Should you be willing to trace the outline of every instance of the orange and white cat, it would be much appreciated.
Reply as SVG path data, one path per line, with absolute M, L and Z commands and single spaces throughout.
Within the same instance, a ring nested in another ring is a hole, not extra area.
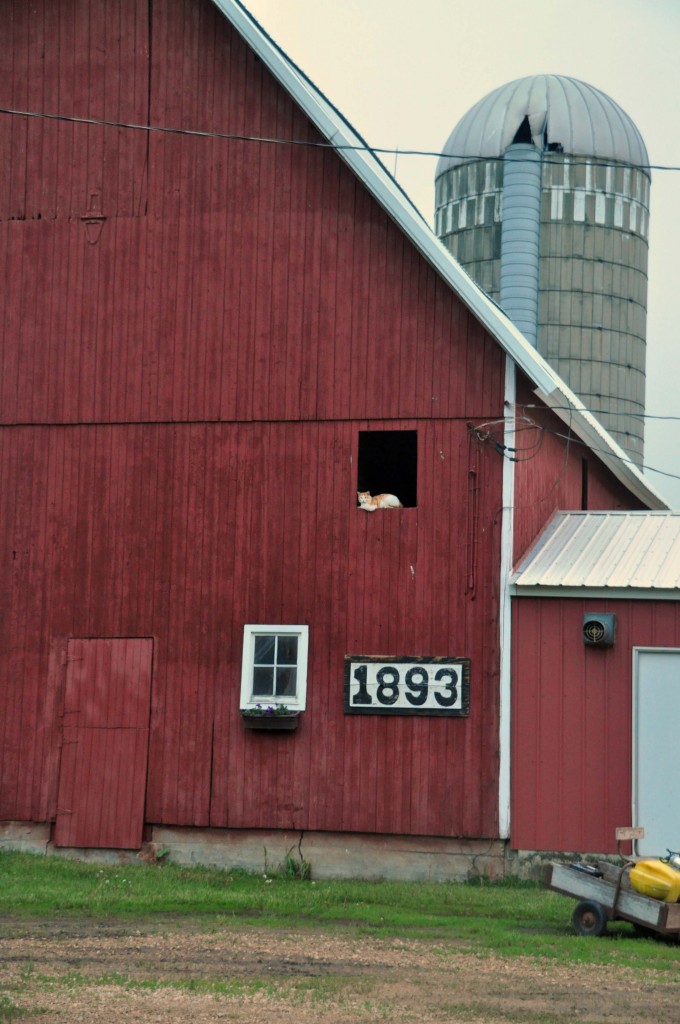
M 363 509 L 370 512 L 380 509 L 395 508 L 402 508 L 403 506 L 399 499 L 395 495 L 384 493 L 375 496 L 371 496 L 370 490 L 363 492 L 357 492 L 357 498 L 359 506 Z

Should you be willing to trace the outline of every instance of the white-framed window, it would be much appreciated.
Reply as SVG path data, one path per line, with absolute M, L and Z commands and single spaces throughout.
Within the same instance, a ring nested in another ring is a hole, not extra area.
M 308 625 L 263 625 L 245 624 L 244 632 L 240 708 L 248 709 L 284 704 L 292 710 L 304 710 L 306 705 L 307 662 L 308 654 Z

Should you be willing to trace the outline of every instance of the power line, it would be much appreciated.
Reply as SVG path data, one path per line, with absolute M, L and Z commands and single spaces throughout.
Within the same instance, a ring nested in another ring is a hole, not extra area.
M 627 411 L 626 412 L 613 414 L 611 409 L 597 409 L 586 407 L 588 412 L 596 416 L 603 415 L 620 415 L 626 418 L 631 418 L 670 421 L 680 421 L 680 415 L 667 415 L 637 412 Z M 548 407 L 541 406 L 534 404 L 522 404 L 522 409 L 543 410 L 547 408 L 557 411 L 569 411 L 572 407 L 564 406 L 551 405 Z M 619 433 L 628 433 L 619 431 Z
M 471 433 L 478 443 L 491 446 L 498 454 L 512 462 L 519 463 L 530 461 L 539 454 L 546 434 L 550 432 L 544 427 L 524 415 L 522 417 L 526 425 L 518 428 L 506 419 L 499 419 L 478 425 L 468 424 Z M 539 431 L 539 440 L 532 445 L 522 449 L 505 445 L 495 437 L 487 427 L 499 426 L 503 424 L 506 432 L 517 432 L 517 430 L 535 429 Z M 514 505 L 515 511 L 533 508 L 548 500 L 553 493 L 558 487 L 566 472 L 569 463 L 570 445 L 575 438 L 571 431 L 571 409 L 570 411 L 569 433 L 566 437 L 563 462 L 552 484 L 546 493 L 534 501 L 521 505 Z M 534 452 L 521 459 L 518 453 Z M 507 454 L 514 451 L 515 455 Z
M 543 429 L 554 436 L 565 440 L 570 443 L 580 445 L 597 454 L 605 454 L 612 458 L 615 458 L 624 463 L 638 468 L 634 460 L 626 457 L 617 455 L 609 449 L 604 449 L 596 447 L 589 443 L 581 440 L 572 433 L 569 436 L 546 427 L 541 429 Z M 680 480 L 680 474 L 670 472 L 643 463 L 643 473 L 655 473 L 673 479 Z
M 148 125 L 104 119 L 0 107 L 0 114 L 69 123 L 193 137 L 249 142 L 271 145 L 300 146 L 338 151 L 350 151 L 367 152 L 373 155 L 418 156 L 467 160 L 502 160 L 504 157 L 491 157 L 481 154 L 454 154 L 437 151 L 410 150 L 399 147 L 395 149 L 362 145 L 339 145 L 332 143 L 270 137 L 153 125 Z M 644 165 L 612 160 L 598 160 L 599 164 L 644 170 L 680 171 L 680 166 L 653 164 Z M 568 444 L 575 443 L 583 445 L 594 452 L 612 455 L 623 462 L 634 465 L 633 460 L 618 456 L 605 449 L 598 449 L 579 440 L 571 434 L 564 435 L 544 427 L 538 428 L 566 440 Z M 678 421 L 680 416 L 662 415 L 643 413 L 626 413 L 633 418 Z M 680 475 L 649 466 L 644 466 L 645 472 L 652 472 L 674 479 L 680 479 Z M 496 443 L 496 450 L 504 457 L 510 458 L 514 461 L 522 461 L 506 454 L 506 447 Z M 545 163 L 562 164 L 561 160 L 551 159 L 549 155 L 542 154 Z M 593 161 L 581 161 L 570 159 L 570 165 L 588 164 Z M 554 410 L 574 411 L 568 406 L 553 406 Z M 587 410 L 596 415 L 606 414 L 608 410 Z M 537 405 L 524 405 L 524 409 L 538 409 Z
M 399 157 L 410 156 L 457 159 L 467 161 L 481 160 L 490 161 L 501 161 L 507 159 L 502 156 L 495 157 L 482 154 L 457 154 L 439 151 L 369 146 L 365 144 L 339 144 L 299 139 L 292 139 L 154 125 L 148 125 L 104 119 L 0 107 L 0 114 L 69 123 L 193 137 L 248 142 L 270 145 L 296 146 L 330 150 L 339 152 L 350 151 Z M 657 164 L 640 164 L 623 161 L 597 158 L 598 165 L 606 165 L 628 169 L 666 171 L 680 171 L 680 166 Z M 592 160 L 567 156 L 570 166 L 584 166 L 592 164 Z M 541 153 L 545 164 L 563 165 L 564 160 L 555 159 L 552 153 Z M 524 159 L 512 156 L 508 159 Z
M 538 454 L 543 440 L 525 448 L 507 446 L 494 436 L 488 428 L 504 423 L 501 419 L 470 427 L 471 431 L 479 443 L 490 445 L 498 454 L 512 462 L 529 461 Z M 533 427 L 541 432 L 541 438 L 546 434 L 565 440 L 567 453 L 571 444 L 582 446 L 596 454 L 605 454 L 637 469 L 637 464 L 632 459 L 622 455 L 617 455 L 609 449 L 599 448 L 578 438 L 571 426 L 571 416 L 574 410 L 570 406 L 552 408 L 561 408 L 570 413 L 569 433 L 565 434 L 540 424 L 529 421 L 530 426 L 518 429 L 529 429 Z M 643 465 L 643 473 L 655 473 L 671 479 L 680 480 L 680 474 L 664 470 L 648 465 Z M 533 404 L 522 405 L 517 408 L 539 410 L 544 408 Z M 533 451 L 536 447 L 538 450 L 524 458 L 520 457 L 521 453 Z M 557 480 L 564 474 L 562 470 Z M 676 420 L 680 417 L 671 417 Z

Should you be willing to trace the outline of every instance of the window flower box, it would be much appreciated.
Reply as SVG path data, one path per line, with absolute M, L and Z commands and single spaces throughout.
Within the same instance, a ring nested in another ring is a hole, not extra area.
M 268 706 L 259 706 L 252 708 L 241 709 L 241 715 L 245 728 L 252 730 L 265 731 L 292 731 L 297 728 L 300 712 L 296 710 L 292 710 L 284 705 L 272 705 Z

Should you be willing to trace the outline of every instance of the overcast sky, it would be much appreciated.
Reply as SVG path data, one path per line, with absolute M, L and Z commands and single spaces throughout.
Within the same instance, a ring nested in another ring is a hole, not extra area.
M 680 167 L 680 0 L 419 0 L 413 4 L 402 0 L 243 0 L 262 25 L 374 147 L 440 151 L 454 125 L 481 97 L 510 80 L 534 74 L 563 74 L 583 80 L 611 96 L 634 120 L 646 143 L 652 164 Z M 680 186 L 680 171 L 652 171 L 647 345 L 647 415 L 678 416 L 679 420 L 646 420 L 645 464 L 680 477 L 680 340 L 677 321 L 680 313 L 680 203 L 675 196 Z M 431 225 L 436 158 L 402 156 L 383 159 Z M 680 482 L 648 470 L 649 481 L 680 510 Z

